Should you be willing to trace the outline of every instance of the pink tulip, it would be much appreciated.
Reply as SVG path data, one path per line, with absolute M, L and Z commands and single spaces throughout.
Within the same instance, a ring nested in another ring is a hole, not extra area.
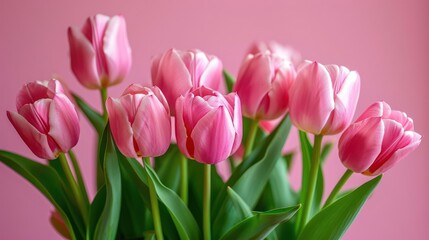
M 165 153 L 170 145 L 171 133 L 170 111 L 165 98 L 159 88 L 155 87 L 143 87 L 137 84 L 132 84 L 124 91 L 120 98 L 116 99 L 109 97 L 106 102 L 107 111 L 108 113 L 111 131 L 116 144 L 121 152 L 128 157 L 152 157 L 159 156 Z
M 242 105 L 243 115 L 250 118 L 259 119 L 274 119 L 280 116 L 286 112 L 289 106 L 289 96 L 288 92 L 296 77 L 296 73 L 293 64 L 274 54 L 266 52 L 254 55 L 250 53 L 241 66 L 237 80 L 234 86 L 234 90 L 239 95 Z
M 316 62 L 304 62 L 298 69 L 296 80 L 289 92 L 290 110 L 289 110 L 292 123 L 299 129 L 315 134 L 330 135 L 339 133 L 345 129 L 350 123 L 354 114 L 359 96 L 360 86 L 360 78 L 357 72 L 351 71 L 345 67 L 334 65 L 322 65 Z
M 256 55 L 256 54 L 260 53 L 264 53 L 268 51 L 275 54 L 288 61 L 293 63 L 296 67 L 297 66 L 301 63 L 301 55 L 298 51 L 291 47 L 280 44 L 279 43 L 274 41 L 265 42 L 259 41 L 261 42 L 256 42 L 252 44 L 248 52 L 250 54 Z
M 70 235 L 70 233 L 62 217 L 58 211 L 56 210 L 51 212 L 50 222 L 51 224 L 60 235 L 66 239 L 72 239 Z
M 207 164 L 215 164 L 226 159 L 237 150 L 241 142 L 242 136 L 242 121 L 240 101 L 236 93 L 232 93 L 225 96 L 218 92 L 204 87 L 201 87 L 183 96 L 179 97 L 176 103 L 176 133 L 177 143 L 181 152 L 189 158 L 195 159 L 199 162 Z
M 205 54 L 205 53 L 199 50 L 180 51 L 180 50 L 171 49 L 161 55 L 157 56 L 153 59 L 151 70 L 152 80 L 153 85 L 158 86 L 163 92 L 168 102 L 173 114 L 175 113 L 175 105 L 177 98 L 198 87 L 205 86 L 218 91 L 225 92 L 225 84 L 223 80 L 222 69 L 222 63 L 217 57 Z
M 71 66 L 73 72 L 82 85 L 90 89 L 98 89 L 103 88 L 120 83 L 125 78 L 129 71 L 131 66 L 131 51 L 128 40 L 127 35 L 125 19 L 121 16 L 116 16 L 110 17 L 99 14 L 93 17 L 89 17 L 81 30 L 74 27 L 68 28 L 68 36 L 70 48 Z
M 7 111 L 7 116 L 23 140 L 33 153 L 37 156 L 44 159 L 56 159 L 60 153 L 69 151 L 78 142 L 80 129 L 78 116 L 74 106 L 64 93 L 64 91 L 59 81 L 54 80 L 48 81 L 39 81 L 28 83 L 22 88 L 18 94 L 16 102 L 17 112 L 13 112 Z
M 391 110 L 390 106 L 384 102 L 376 102 L 369 107 L 359 118 L 344 131 L 339 141 L 339 156 L 343 164 L 352 171 L 372 176 L 378 175 L 388 170 L 396 163 L 418 147 L 421 141 L 421 135 L 414 131 L 413 120 L 403 112 Z

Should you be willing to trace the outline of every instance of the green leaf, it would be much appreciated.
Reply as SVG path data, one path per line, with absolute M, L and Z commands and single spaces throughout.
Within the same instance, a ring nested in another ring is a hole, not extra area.
M 200 234 L 199 230 L 198 225 L 194 218 L 189 210 L 178 195 L 173 191 L 161 183 L 158 177 L 155 172 L 151 167 L 147 166 L 144 169 L 154 184 L 155 190 L 157 194 L 159 199 L 167 208 L 175 224 L 181 239 L 199 239 Z
M 86 235 L 86 239 L 89 240 L 94 239 L 94 234 L 97 223 L 103 211 L 104 205 L 105 207 L 106 195 L 106 187 L 104 184 L 98 191 L 93 201 L 90 206 L 89 215 L 89 223 L 87 229 Z
M 247 218 L 236 225 L 224 235 L 219 239 L 226 240 L 237 240 L 258 239 L 262 239 L 268 236 L 268 234 L 276 228 L 279 224 L 292 218 L 292 217 L 298 210 L 300 206 L 294 206 L 296 207 L 282 208 L 273 210 L 266 212 L 257 212 L 254 216 Z
M 103 118 L 101 114 L 100 114 L 86 103 L 86 102 L 77 95 L 73 93 L 73 97 L 78 106 L 95 129 L 97 131 L 98 135 L 102 135 L 105 125 L 105 123 Z
M 233 86 L 235 82 L 234 77 L 224 69 L 223 71 L 223 75 L 227 88 L 228 92 L 232 92 Z
M 382 177 L 382 174 L 364 184 L 355 190 L 341 198 L 322 210 L 310 220 L 310 221 L 305 227 L 299 237 L 300 240 L 315 239 L 327 239 L 331 240 L 340 239 L 351 224 L 372 192 L 379 183 Z
M 323 165 L 329 155 L 329 154 L 333 147 L 333 144 L 329 142 L 327 143 L 322 147 L 321 154 L 321 165 Z
M 232 174 L 226 185 L 231 186 L 234 190 L 247 204 L 251 209 L 255 206 L 268 181 L 272 171 L 281 156 L 281 152 L 291 127 L 291 123 L 289 118 L 287 115 L 285 118 L 271 134 L 250 154 L 248 158 L 243 161 Z M 213 233 L 215 238 L 217 238 L 240 220 L 239 216 L 233 207 L 231 202 L 226 193 L 227 190 L 225 186 L 222 191 L 219 193 L 212 212 L 215 214 L 213 229 L 217 229 Z
M 71 203 L 69 197 L 66 192 L 64 183 L 57 172 L 51 167 L 37 162 L 16 154 L 0 150 L 0 161 L 2 162 L 27 180 L 43 194 L 54 206 L 59 212 L 68 228 L 73 239 L 83 239 L 85 235 L 85 227 L 82 219 L 80 215 L 77 215 L 76 206 Z
M 155 169 L 159 178 L 163 184 L 177 193 L 179 189 L 180 185 L 180 163 L 181 153 L 176 144 L 172 144 L 164 155 L 155 158 Z
M 117 232 L 119 219 L 121 208 L 121 196 L 122 192 L 121 185 L 121 175 L 119 166 L 118 161 L 118 154 L 119 152 L 114 144 L 112 137 L 109 130 L 106 131 L 107 142 L 105 151 L 104 156 L 104 169 L 106 189 L 106 198 L 104 207 L 99 220 L 96 227 L 94 235 L 94 239 L 115 239 Z
M 242 219 L 250 217 L 253 215 L 251 210 L 250 208 L 245 202 L 232 188 L 228 187 L 227 190 L 230 197 L 235 207 L 238 211 L 241 216 Z

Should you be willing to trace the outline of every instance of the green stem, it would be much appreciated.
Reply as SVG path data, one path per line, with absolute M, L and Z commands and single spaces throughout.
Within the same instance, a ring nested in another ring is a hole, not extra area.
M 147 176 L 148 183 L 149 187 L 150 198 L 152 213 L 153 221 L 155 230 L 156 238 L 158 240 L 163 240 L 162 228 L 158 203 L 157 195 L 155 191 L 154 183 L 153 182 L 149 176 Z M 144 163 L 145 167 L 150 165 L 150 159 L 148 158 L 144 158 Z
M 84 181 L 82 176 L 80 167 L 78 162 L 76 156 L 72 150 L 71 149 L 68 153 L 69 157 L 70 157 L 77 180 L 80 190 L 85 202 L 85 206 L 86 204 L 89 208 L 89 199 L 87 193 L 87 192 Z
M 105 121 L 106 124 L 108 120 L 107 108 L 106 110 L 107 91 L 107 88 L 104 87 L 100 89 L 101 96 L 101 100 L 103 111 L 103 117 Z
M 335 199 L 337 195 L 340 191 L 344 185 L 353 173 L 354 172 L 348 169 L 347 169 L 335 186 L 327 199 L 323 207 L 324 208 L 330 205 Z
M 252 120 L 251 123 L 247 139 L 245 147 L 245 153 L 244 157 L 247 157 L 251 152 L 252 151 L 255 138 L 257 130 L 257 129 L 259 122 L 256 118 L 255 120 Z
M 211 165 L 209 164 L 204 164 L 204 179 L 203 200 L 203 224 L 204 236 L 204 240 L 210 240 L 211 238 L 211 231 L 210 214 L 210 210 L 211 190 Z
M 181 185 L 180 194 L 181 198 L 185 204 L 186 206 L 188 203 L 188 165 L 187 158 L 183 155 L 181 155 L 181 178 Z
M 88 212 L 83 201 L 82 197 L 79 192 L 78 187 L 72 173 L 67 161 L 67 159 L 64 153 L 61 153 L 59 156 L 60 163 L 63 170 L 71 188 L 80 212 L 85 223 L 86 225 L 87 221 L 87 214 Z
M 320 154 L 323 135 L 315 135 L 314 142 L 313 150 L 311 160 L 310 172 L 307 192 L 305 196 L 304 202 L 302 202 L 302 207 L 303 205 L 302 211 L 302 215 L 300 223 L 299 221 L 298 234 L 299 234 L 304 227 L 307 222 L 312 204 L 313 204 L 313 200 L 317 179 L 318 171 L 320 163 Z

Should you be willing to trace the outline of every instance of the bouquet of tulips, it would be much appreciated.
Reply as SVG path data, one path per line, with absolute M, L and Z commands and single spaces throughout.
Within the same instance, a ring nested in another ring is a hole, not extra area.
M 99 112 L 56 80 L 30 82 L 21 88 L 16 100 L 17 112 L 7 111 L 7 117 L 25 143 L 37 157 L 49 160 L 44 164 L 10 152 L 0 150 L 0 160 L 34 185 L 52 204 L 55 209 L 51 218 L 52 226 L 66 239 L 275 239 L 339 239 L 348 228 L 381 179 L 381 175 L 418 146 L 422 137 L 414 131 L 413 121 L 405 113 L 394 110 L 385 102 L 376 102 L 369 107 L 352 123 L 360 89 L 360 78 L 357 72 L 338 65 L 323 65 L 317 62 L 303 61 L 294 49 L 275 43 L 256 43 L 243 61 L 236 80 L 224 70 L 220 60 L 199 50 L 182 51 L 173 49 L 153 58 L 151 69 L 152 87 L 133 84 L 127 87 L 120 97 L 108 97 L 107 89 L 123 81 L 131 67 L 131 49 L 128 42 L 125 19 L 121 16 L 97 15 L 89 18 L 81 29 L 71 27 L 68 31 L 72 72 L 83 86 L 101 91 L 103 112 Z M 98 148 L 93 157 L 96 166 L 97 192 L 93 200 L 89 199 L 77 158 L 72 149 L 78 141 L 80 133 L 78 110 L 87 118 L 98 134 Z M 347 170 L 324 202 L 324 173 L 323 164 L 333 144 L 322 141 L 324 136 L 341 134 L 338 144 L 339 158 Z M 293 161 L 302 161 L 302 181 L 299 191 L 292 189 L 288 177 Z M 299 131 L 300 159 L 293 153 L 283 151 L 290 130 Z M 341 188 L 354 172 L 374 177 L 355 189 L 345 191 Z

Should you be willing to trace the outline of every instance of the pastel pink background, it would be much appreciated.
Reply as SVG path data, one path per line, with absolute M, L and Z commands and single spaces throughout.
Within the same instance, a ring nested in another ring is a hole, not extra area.
M 429 134 L 428 102 L 429 14 L 429 1 L 399 1 L 381 0 L 307 2 L 294 3 L 290 1 L 215 1 L 158 1 L 140 0 L 118 1 L 95 1 L 88 3 L 81 1 L 27 1 L 1 1 L 0 6 L 0 68 L 1 78 L 0 97 L 0 148 L 16 152 L 33 157 L 7 119 L 5 110 L 15 110 L 15 96 L 22 85 L 28 81 L 47 79 L 56 74 L 66 80 L 72 90 L 83 96 L 95 106 L 99 106 L 99 93 L 85 89 L 78 84 L 71 72 L 69 65 L 66 31 L 69 25 L 81 26 L 87 17 L 96 13 L 113 14 L 123 14 L 127 20 L 129 37 L 133 52 L 133 67 L 126 81 L 109 91 L 111 96 L 118 96 L 123 89 L 132 82 L 148 82 L 151 56 L 172 47 L 182 49 L 199 48 L 222 59 L 225 67 L 235 74 L 245 51 L 253 40 L 274 40 L 294 46 L 308 59 L 344 65 L 359 72 L 362 80 L 361 96 L 357 111 L 359 115 L 367 105 L 377 100 L 386 100 L 393 108 L 405 111 L 414 119 L 416 128 L 424 137 Z M 388 172 L 343 239 L 429 239 L 429 178 L 428 145 L 425 137 L 420 148 Z M 28 183 L 4 165 L 0 163 L 0 239 L 61 239 L 47 222 L 52 208 L 47 200 Z M 80 141 L 76 148 L 90 189 L 94 188 L 92 176 L 93 170 L 92 162 L 95 134 L 82 116 L 81 121 L 82 128 Z M 334 149 L 326 169 L 327 189 L 331 189 L 344 170 Z M 348 186 L 357 186 L 370 178 L 355 175 Z M 293 181 L 298 182 L 298 174 L 294 174 Z

